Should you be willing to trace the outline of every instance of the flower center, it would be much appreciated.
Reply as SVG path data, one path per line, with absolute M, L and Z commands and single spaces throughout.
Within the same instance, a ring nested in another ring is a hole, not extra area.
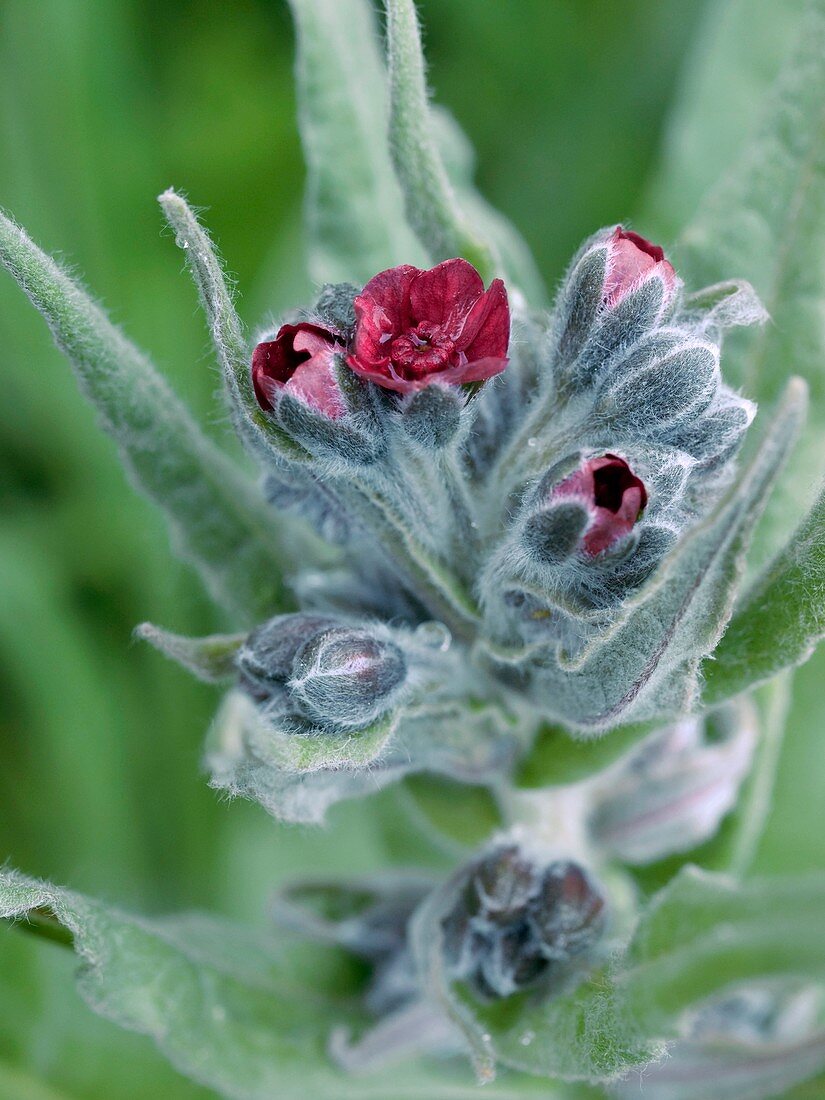
M 428 322 L 420 322 L 412 329 L 393 340 L 390 346 L 390 357 L 393 364 L 402 375 L 418 377 L 440 370 L 451 364 L 455 356 L 455 344 L 443 331 L 440 327 Z

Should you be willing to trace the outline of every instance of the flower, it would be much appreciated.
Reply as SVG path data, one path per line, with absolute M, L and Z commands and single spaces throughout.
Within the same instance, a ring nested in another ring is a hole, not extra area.
M 675 287 L 677 279 L 674 268 L 665 257 L 663 249 L 635 233 L 617 226 L 610 240 L 608 267 L 603 289 L 604 302 L 610 308 L 615 307 L 627 294 L 652 273 L 658 274 L 664 282 L 666 294 L 670 297 Z
M 586 554 L 593 556 L 607 549 L 631 531 L 647 503 L 647 491 L 642 481 L 634 475 L 627 462 L 612 453 L 588 460 L 575 472 L 559 484 L 553 492 L 553 499 L 576 498 L 584 502 L 592 518 L 583 537 L 582 546 Z
M 266 411 L 272 411 L 279 391 L 290 393 L 331 419 L 342 418 L 346 410 L 334 369 L 334 355 L 343 353 L 344 347 L 335 331 L 320 325 L 302 322 L 282 325 L 274 340 L 259 343 L 253 351 L 251 370 L 254 392 L 260 406 Z
M 435 381 L 456 384 L 481 381 L 501 372 L 507 364 L 510 321 L 506 290 L 500 278 L 493 281 L 486 292 L 480 274 L 464 259 L 449 259 L 426 271 L 405 264 L 380 273 L 370 280 L 355 300 L 356 325 L 352 350 L 347 362 L 358 375 L 384 388 L 403 393 L 418 391 Z

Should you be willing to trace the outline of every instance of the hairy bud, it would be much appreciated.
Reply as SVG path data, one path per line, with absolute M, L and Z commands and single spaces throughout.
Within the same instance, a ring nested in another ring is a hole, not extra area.
M 407 663 L 403 653 L 394 643 L 376 638 L 365 631 L 334 627 L 311 637 L 296 654 L 288 687 L 291 699 L 302 713 L 313 720 L 344 727 L 362 726 L 372 721 L 391 707 L 407 677 Z
M 449 445 L 457 434 L 461 423 L 461 413 L 465 403 L 465 395 L 457 388 L 434 383 L 414 393 L 402 406 L 401 421 L 406 433 L 421 446 L 431 450 L 439 450 Z
M 605 928 L 605 897 L 585 870 L 576 863 L 561 860 L 539 865 L 516 843 L 498 846 L 468 868 L 458 897 L 451 911 L 442 919 L 443 949 L 452 978 L 466 982 L 484 999 L 497 999 L 551 980 L 576 958 L 594 947 Z

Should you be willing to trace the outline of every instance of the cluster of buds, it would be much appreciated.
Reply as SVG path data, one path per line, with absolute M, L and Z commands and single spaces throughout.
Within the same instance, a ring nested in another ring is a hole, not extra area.
M 454 906 L 442 920 L 443 953 L 451 979 L 466 982 L 479 998 L 496 999 L 561 980 L 578 957 L 591 953 L 605 930 L 606 914 L 605 895 L 583 867 L 569 860 L 538 861 L 519 843 L 505 843 L 492 849 L 464 870 Z
M 485 282 L 466 259 L 447 260 L 427 271 L 405 265 L 379 273 L 364 286 L 327 285 L 312 309 L 292 318 L 255 345 L 245 386 L 233 390 L 240 428 L 264 467 L 264 491 L 274 506 L 298 513 L 330 545 L 311 568 L 297 571 L 292 584 L 304 611 L 272 619 L 245 638 L 235 661 L 246 711 L 229 710 L 229 728 L 216 736 L 223 749 L 210 755 L 216 785 L 263 800 L 270 811 L 287 816 L 282 795 L 299 781 L 261 775 L 261 762 L 302 770 L 300 813 L 315 821 L 323 811 L 309 807 L 313 783 L 324 806 L 365 789 L 352 770 L 380 764 L 382 782 L 412 770 L 439 770 L 458 778 L 484 779 L 527 747 L 542 716 L 561 720 L 574 728 L 601 728 L 615 711 L 599 701 L 610 692 L 625 710 L 638 698 L 633 685 L 597 666 L 573 687 L 566 672 L 656 587 L 647 584 L 681 536 L 706 515 L 718 497 L 754 409 L 724 385 L 719 374 L 719 340 L 723 325 L 756 319 L 753 295 L 742 286 L 722 287 L 711 304 L 684 299 L 675 270 L 658 247 L 620 227 L 595 234 L 571 265 L 548 323 L 516 302 L 513 339 L 509 300 L 501 279 Z M 293 733 L 316 739 L 305 754 L 282 745 Z M 360 747 L 348 734 L 374 735 L 379 724 L 384 740 Z
M 680 306 L 680 281 L 660 248 L 621 227 L 594 235 L 575 258 L 561 290 L 548 337 L 547 363 L 523 422 L 511 435 L 488 477 L 518 503 L 508 536 L 489 557 L 483 591 L 490 631 L 503 640 L 514 634 L 527 642 L 545 639 L 571 647 L 615 616 L 623 601 L 644 584 L 682 533 L 713 506 L 733 472 L 731 461 L 753 416 L 755 408 L 724 385 L 719 370 L 721 315 Z M 736 318 L 736 309 L 725 314 L 727 323 Z M 745 304 L 742 319 L 751 317 Z

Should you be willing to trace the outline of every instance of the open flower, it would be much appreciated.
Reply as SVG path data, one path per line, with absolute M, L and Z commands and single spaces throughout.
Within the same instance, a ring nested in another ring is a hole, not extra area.
M 285 324 L 279 330 L 274 340 L 259 343 L 253 353 L 251 371 L 255 395 L 261 407 L 266 411 L 273 410 L 279 390 L 292 394 L 326 416 L 336 420 L 345 414 L 345 407 L 334 369 L 334 355 L 345 351 L 336 332 L 323 326 L 304 322 L 296 324 Z
M 418 391 L 435 381 L 457 384 L 481 381 L 501 372 L 507 364 L 510 320 L 506 290 L 500 278 L 493 281 L 487 292 L 477 270 L 464 259 L 450 259 L 425 272 L 407 264 L 380 273 L 370 280 L 355 300 L 356 328 L 349 365 L 357 374 L 383 387 L 403 393 Z
M 674 268 L 665 257 L 663 249 L 635 233 L 617 226 L 610 240 L 609 260 L 603 291 L 604 303 L 611 308 L 615 306 L 633 289 L 647 277 L 654 272 L 662 278 L 667 296 L 671 297 L 676 285 L 677 279 Z
M 642 481 L 634 475 L 627 462 L 612 453 L 589 460 L 557 486 L 553 493 L 553 499 L 573 498 L 583 502 L 591 518 L 582 540 L 582 546 L 586 554 L 593 556 L 607 549 L 631 531 L 647 503 L 647 491 Z

